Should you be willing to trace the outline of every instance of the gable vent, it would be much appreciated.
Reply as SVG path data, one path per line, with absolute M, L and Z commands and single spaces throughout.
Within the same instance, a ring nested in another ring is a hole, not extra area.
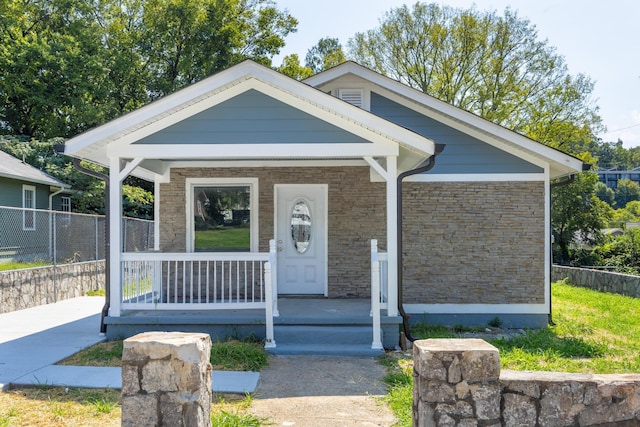
M 360 108 L 363 108 L 364 102 L 363 100 L 364 96 L 364 91 L 361 89 L 338 89 L 338 98 Z

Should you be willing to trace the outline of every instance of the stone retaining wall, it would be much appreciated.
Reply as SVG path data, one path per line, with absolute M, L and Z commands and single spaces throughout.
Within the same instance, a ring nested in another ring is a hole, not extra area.
M 16 270 L 0 271 L 0 313 L 4 313 L 28 308 L 85 295 L 88 291 L 101 289 L 105 288 L 105 264 L 103 260 L 59 265 Z
M 611 425 L 622 426 L 640 425 L 640 374 L 615 375 L 597 375 L 544 372 L 532 372 L 500 371 L 499 352 L 495 347 L 480 339 L 431 339 L 414 342 L 414 380 L 413 425 L 418 427 L 437 426 L 593 426 Z
M 567 278 L 572 285 L 588 288 L 599 291 L 619 294 L 633 297 L 640 298 L 640 277 L 636 276 L 592 269 L 560 266 L 554 265 L 552 268 L 551 281 L 559 281 Z

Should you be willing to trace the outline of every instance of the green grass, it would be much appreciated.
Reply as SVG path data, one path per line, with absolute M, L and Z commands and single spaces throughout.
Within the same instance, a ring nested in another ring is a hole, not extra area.
M 195 246 L 196 250 L 212 249 L 217 250 L 236 250 L 240 249 L 247 250 L 250 248 L 250 229 L 247 225 L 242 227 L 227 227 L 210 230 L 197 230 L 195 233 Z
M 251 371 L 260 371 L 268 362 L 268 358 L 262 343 L 256 340 L 245 340 L 241 341 L 235 340 L 220 342 L 215 342 L 211 350 L 211 362 L 213 369 L 220 370 Z
M 257 340 L 248 339 L 241 341 L 236 340 L 220 341 L 213 341 L 211 351 L 211 362 L 214 370 L 250 371 L 258 371 L 268 364 L 268 358 L 261 342 Z M 122 366 L 123 340 L 115 340 L 100 343 L 81 351 L 57 363 L 61 365 L 80 366 L 103 366 L 118 367 Z
M 47 266 L 51 265 L 51 262 L 41 261 L 36 261 L 34 262 L 0 262 L 0 271 L 16 270 L 20 269 L 24 269 L 38 267 Z
M 640 373 L 640 299 L 598 292 L 558 282 L 552 285 L 554 326 L 528 331 L 523 335 L 517 335 L 510 339 L 497 339 L 488 341 L 500 350 L 501 369 L 585 373 Z M 381 360 L 387 367 L 388 374 L 385 380 L 389 388 L 386 401 L 399 419 L 399 426 L 411 426 L 412 411 L 413 365 L 411 358 L 388 355 Z M 416 325 L 412 330 L 412 335 L 418 339 L 455 337 L 460 327 L 451 328 L 429 325 Z

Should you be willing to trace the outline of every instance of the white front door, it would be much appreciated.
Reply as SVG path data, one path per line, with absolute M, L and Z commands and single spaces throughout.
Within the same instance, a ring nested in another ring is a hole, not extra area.
M 276 207 L 275 218 L 275 230 L 277 251 L 277 277 L 279 294 L 285 294 L 328 295 L 327 280 L 327 192 L 328 188 L 326 184 L 296 185 L 285 185 L 277 184 L 275 188 Z

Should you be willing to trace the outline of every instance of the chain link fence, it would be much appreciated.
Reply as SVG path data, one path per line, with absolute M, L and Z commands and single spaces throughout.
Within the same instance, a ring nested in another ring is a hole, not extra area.
M 53 211 L 0 207 L 0 262 L 42 262 L 56 264 L 90 261 L 104 259 L 106 247 L 105 240 L 105 216 Z M 122 236 L 124 251 L 131 252 L 152 250 L 154 246 L 154 221 L 127 218 L 123 218 Z

